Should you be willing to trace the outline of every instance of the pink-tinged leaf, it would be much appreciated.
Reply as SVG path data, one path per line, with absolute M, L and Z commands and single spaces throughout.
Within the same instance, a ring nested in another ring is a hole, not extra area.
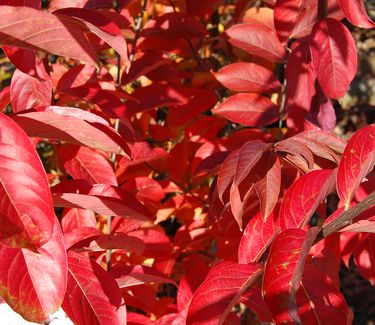
M 50 315 L 59 309 L 62 303 L 66 289 L 67 273 L 67 268 L 66 253 L 59 224 L 56 218 L 53 227 L 52 239 L 38 249 L 38 254 L 27 249 L 15 248 L 10 248 L 0 245 L 0 257 L 1 261 L 0 276 L 0 295 L 13 310 L 30 322 L 42 323 L 48 320 Z
M 271 124 L 277 121 L 279 117 L 278 107 L 267 97 L 253 93 L 240 93 L 232 96 L 227 99 L 221 104 L 217 108 L 213 109 L 213 112 L 222 116 L 233 122 L 253 127 L 258 126 L 263 126 Z
M 344 204 L 347 210 L 353 197 L 353 196 L 364 178 L 373 168 L 375 163 L 375 124 L 372 124 L 361 129 L 354 134 L 346 146 L 338 167 L 337 180 L 337 191 L 340 199 Z
M 257 265 L 243 265 L 232 262 L 224 262 L 212 268 L 204 281 L 195 292 L 191 301 L 187 318 L 187 323 L 192 325 L 196 324 L 203 325 L 223 324 L 227 316 L 242 294 L 258 280 L 262 272 Z
M 259 212 L 250 220 L 241 238 L 241 239 L 238 251 L 238 259 L 240 264 L 257 263 L 260 257 L 270 244 L 279 231 L 277 226 L 276 217 L 272 212 L 264 223 L 262 213 Z
M 307 265 L 301 280 L 299 289 L 296 297 L 298 309 L 298 315 L 303 324 L 331 324 L 333 319 L 336 324 L 350 324 L 350 311 L 347 305 L 344 297 L 330 278 L 315 267 Z
M 52 96 L 52 81 L 45 68 L 42 60 L 38 59 L 36 62 L 36 67 L 38 74 L 42 79 L 37 79 L 17 69 L 15 71 L 12 78 L 10 92 L 13 112 L 18 112 L 38 106 L 46 106 L 50 105 Z
M 96 228 L 96 222 L 95 213 L 92 211 L 80 209 L 72 209 L 64 209 L 62 216 L 61 225 L 64 233 L 68 233 L 79 227 L 91 227 Z
M 141 35 L 142 37 L 159 36 L 169 38 L 174 38 L 181 37 L 186 38 L 203 37 L 207 32 L 205 27 L 198 20 L 191 16 L 184 13 L 176 12 L 171 13 L 167 13 L 153 20 L 149 20 L 146 24 L 142 30 Z
M 224 161 L 219 171 L 217 182 L 218 195 L 221 201 L 224 203 L 223 197 L 226 190 L 233 180 L 236 172 L 238 161 L 240 154 L 240 150 L 238 149 L 229 154 L 225 160 Z
M 364 0 L 337 0 L 342 10 L 349 22 L 358 27 L 365 28 L 374 28 L 375 24 L 369 17 L 366 11 L 365 2 Z
M 87 257 L 73 252 L 68 252 L 68 266 L 69 270 L 67 291 L 62 307 L 72 321 L 78 324 L 106 324 L 121 325 L 125 323 L 126 317 L 126 307 L 120 290 L 114 278 L 107 272 L 94 262 Z
M 238 187 L 243 180 L 248 176 L 252 169 L 257 163 L 260 159 L 265 151 L 270 148 L 271 145 L 263 142 L 259 140 L 252 141 L 248 141 L 240 148 L 239 155 L 236 166 L 233 184 L 234 187 Z
M 117 180 L 112 167 L 108 160 L 101 154 L 87 147 L 71 145 L 64 145 L 59 150 L 59 157 L 67 172 L 71 175 L 73 179 L 83 179 L 92 184 L 105 184 L 117 186 Z
M 55 218 L 47 177 L 42 164 L 36 152 L 32 143 L 24 132 L 17 124 L 4 114 L 0 113 L 0 187 L 0 243 L 12 247 L 16 247 L 29 248 L 34 250 L 44 244 L 51 238 Z
M 70 17 L 56 16 L 47 12 L 27 7 L 23 7 L 1 6 L 2 18 L 0 24 L 0 43 L 3 44 L 33 50 L 43 50 L 57 55 L 64 56 L 83 61 L 92 64 L 96 64 L 97 56 L 86 36 L 87 29 L 80 21 Z
M 103 252 L 109 249 L 114 250 L 120 250 L 124 252 L 132 253 L 140 255 L 145 251 L 145 245 L 143 241 L 136 237 L 127 235 L 123 233 L 118 233 L 104 234 L 95 228 L 85 227 L 75 229 L 64 236 L 67 250 L 73 250 L 79 252 Z
M 281 42 L 285 43 L 288 39 L 294 28 L 298 20 L 301 15 L 306 9 L 306 0 L 277 0 L 274 9 L 274 22 L 276 31 L 279 38 Z
M 280 191 L 281 183 L 281 166 L 280 162 L 278 158 L 275 154 L 268 154 L 266 153 L 261 159 L 258 164 L 259 168 L 255 167 L 254 178 L 255 183 L 254 188 L 259 199 L 260 203 L 260 208 L 263 216 L 263 220 L 267 220 L 270 214 L 273 210 L 278 200 Z
M 280 63 L 284 61 L 286 53 L 284 46 L 280 42 L 274 30 L 260 23 L 249 23 L 245 24 L 237 24 L 229 28 L 226 32 L 229 38 L 229 42 L 233 45 L 242 49 L 253 55 L 255 55 L 266 59 L 272 62 L 278 62 Z
M 176 282 L 167 277 L 166 275 L 157 270 L 153 268 L 142 265 L 130 266 L 119 265 L 118 267 L 114 266 L 111 270 L 111 274 L 113 274 L 120 288 L 125 288 L 139 285 L 147 283 L 169 283 L 177 286 Z
M 7 56 L 11 63 L 19 70 L 28 75 L 43 81 L 43 76 L 40 75 L 38 71 L 37 60 L 35 53 L 35 51 L 27 50 L 10 46 L 2 46 L 4 52 Z
M 288 313 L 288 306 L 295 288 L 297 280 L 302 275 L 307 255 L 318 231 L 318 228 L 313 228 L 310 232 L 306 232 L 300 229 L 289 229 L 280 233 L 273 242 L 268 256 L 264 272 L 262 287 L 263 297 L 270 309 L 275 323 L 291 322 L 291 318 Z
M 352 36 L 347 28 L 340 22 L 334 19 L 326 18 L 315 25 L 313 32 L 310 45 L 312 60 L 317 78 L 324 94 L 328 97 L 337 99 L 344 96 L 357 71 L 357 58 L 356 47 Z
M 226 66 L 217 72 L 213 74 L 218 81 L 225 87 L 235 91 L 261 93 L 272 93 L 277 92 L 281 89 L 281 84 L 276 78 L 273 72 L 257 64 L 253 63 L 240 62 L 238 63 L 234 63 Z
M 115 23 L 105 16 L 98 11 L 91 10 L 80 8 L 65 8 L 54 12 L 53 14 L 57 15 L 59 17 L 60 15 L 65 16 L 71 16 L 80 19 L 90 31 L 106 42 L 109 45 L 120 55 L 122 63 L 129 68 L 130 64 L 127 51 L 127 45 L 121 31 Z
M 99 149 L 124 155 L 128 150 L 127 145 L 120 135 L 111 127 L 102 122 L 103 119 L 91 113 L 76 109 L 76 111 L 66 108 L 67 112 L 61 111 L 27 112 L 13 115 L 12 118 L 29 136 L 45 138 L 53 140 L 65 141 L 71 143 L 91 147 L 89 148 Z
M 144 221 L 149 221 L 152 217 L 148 209 L 137 200 L 133 194 L 121 188 L 103 184 L 98 184 L 91 186 L 88 183 L 80 181 L 68 181 L 58 184 L 52 188 L 53 196 L 52 194 L 53 200 L 55 206 L 71 208 L 78 208 L 90 210 L 102 215 L 109 216 L 117 216 Z
M 312 215 L 323 200 L 334 190 L 336 173 L 335 170 L 316 170 L 306 174 L 297 179 L 287 191 L 281 205 L 279 215 L 280 225 L 283 230 L 291 228 L 304 228 L 308 223 Z

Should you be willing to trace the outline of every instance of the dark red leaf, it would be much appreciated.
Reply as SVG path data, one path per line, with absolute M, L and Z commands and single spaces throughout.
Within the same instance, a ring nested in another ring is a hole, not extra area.
M 326 18 L 315 25 L 313 32 L 310 47 L 312 56 L 312 60 L 317 78 L 324 94 L 328 97 L 337 99 L 344 96 L 357 71 L 357 56 L 355 43 L 348 29 L 340 22 L 334 19 Z

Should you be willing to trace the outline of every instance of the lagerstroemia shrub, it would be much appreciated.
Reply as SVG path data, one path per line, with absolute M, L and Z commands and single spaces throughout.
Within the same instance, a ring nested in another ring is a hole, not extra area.
M 357 51 L 349 27 L 375 28 L 361 0 L 238 0 L 148 0 L 50 1 L 0 1 L 0 42 L 3 51 L 0 129 L 0 297 L 28 321 L 43 323 L 61 306 L 75 324 L 238 324 L 245 323 L 350 324 L 354 316 L 340 291 L 339 268 L 353 260 L 361 276 L 375 284 L 375 226 L 374 201 L 375 125 L 368 125 L 355 132 L 347 142 L 333 132 L 336 122 L 333 103 L 345 95 L 357 71 Z M 336 197 L 339 204 L 326 204 Z M 12 79 L 6 84 L 7 72 Z

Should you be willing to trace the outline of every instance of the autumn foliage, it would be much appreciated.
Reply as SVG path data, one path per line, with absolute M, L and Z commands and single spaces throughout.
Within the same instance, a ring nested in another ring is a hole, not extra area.
M 3 52 L 1 60 L 0 127 L 0 297 L 26 320 L 42 323 L 61 307 L 75 324 L 169 324 L 173 325 L 256 324 L 267 322 L 278 324 L 352 324 L 353 314 L 340 290 L 339 269 L 353 263 L 362 276 L 375 285 L 375 176 L 375 125 L 366 125 L 347 139 L 335 134 L 336 112 L 357 71 L 357 50 L 349 27 L 374 28 L 375 24 L 368 16 L 363 0 L 120 0 L 50 0 L 0 1 L 0 42 Z

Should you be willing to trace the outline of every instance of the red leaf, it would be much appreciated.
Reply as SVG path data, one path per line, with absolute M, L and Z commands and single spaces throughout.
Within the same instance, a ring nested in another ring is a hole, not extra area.
M 246 51 L 251 54 L 264 58 L 272 62 L 283 62 L 286 54 L 284 46 L 280 42 L 274 30 L 260 23 L 250 23 L 246 24 L 238 24 L 231 27 L 225 32 L 229 38 L 229 42 L 233 45 L 238 47 Z
M 281 87 L 280 83 L 272 72 L 262 66 L 252 63 L 238 62 L 240 63 L 234 63 L 226 66 L 219 71 L 213 74 L 218 81 L 225 87 L 235 91 L 239 91 L 259 93 L 271 93 L 278 92 Z
M 281 183 L 281 166 L 280 162 L 278 158 L 275 154 L 265 153 L 255 168 L 254 175 L 254 188 L 256 192 L 260 202 L 260 208 L 263 216 L 263 220 L 267 220 L 268 217 L 273 210 L 278 200 L 280 191 Z
M 174 38 L 181 37 L 186 38 L 203 37 L 206 33 L 206 28 L 195 18 L 184 13 L 174 12 L 172 13 L 167 13 L 154 19 L 147 22 L 142 31 L 141 34 L 142 37 L 158 36 L 169 38 Z
M 375 163 L 375 124 L 372 124 L 361 129 L 354 134 L 346 146 L 338 167 L 337 180 L 337 191 L 341 201 L 342 201 L 347 209 L 348 209 L 353 196 L 364 178 L 373 168 Z
M 87 146 L 95 149 L 99 149 L 120 154 L 125 154 L 128 150 L 127 144 L 124 140 L 105 120 L 94 114 L 73 108 L 52 107 L 48 110 L 43 112 L 27 112 L 11 116 L 13 120 L 24 129 L 27 134 L 32 137 L 40 137 L 55 140 L 65 141 L 74 144 Z
M 262 287 L 263 293 L 263 297 L 266 303 L 270 308 L 273 318 L 276 323 L 290 322 L 291 318 L 288 314 L 288 307 L 293 292 L 303 271 L 306 257 L 318 231 L 315 227 L 310 234 L 300 229 L 289 229 L 279 234 L 274 241 L 270 249 L 264 272 Z
M 70 17 L 56 16 L 47 12 L 27 7 L 21 7 L 1 6 L 2 17 L 0 25 L 0 43 L 7 45 L 33 50 L 43 50 L 57 55 L 70 57 L 77 60 L 81 60 L 91 64 L 95 64 L 97 56 L 90 44 L 85 33 L 87 30 L 79 21 Z
M 67 233 L 72 231 L 77 228 L 82 227 L 91 227 L 95 228 L 96 226 L 96 222 L 95 213 L 91 211 L 80 209 L 64 209 L 62 216 L 61 225 L 64 233 Z
M 28 75 L 38 79 L 43 80 L 43 76 L 38 73 L 37 60 L 35 53 L 35 51 L 22 49 L 16 47 L 6 46 L 2 46 L 4 52 L 13 65 L 19 70 Z
M 274 9 L 274 21 L 277 34 L 281 42 L 285 43 L 289 37 L 292 33 L 295 26 L 302 13 L 306 10 L 306 0 L 277 0 Z
M 366 8 L 363 0 L 337 0 L 342 10 L 349 22 L 358 27 L 365 28 L 374 28 L 375 24 L 369 17 L 366 11 Z
M 259 212 L 250 220 L 242 236 L 238 251 L 238 259 L 240 264 L 256 263 L 259 259 L 263 253 L 271 243 L 274 238 L 278 232 L 276 220 L 276 216 L 272 212 L 264 223 L 262 213 Z
M 288 58 L 285 74 L 287 83 L 286 93 L 287 109 L 294 105 L 297 106 L 296 109 L 302 109 L 306 111 L 310 111 L 311 101 L 315 92 L 315 87 L 314 87 L 316 76 L 312 65 L 309 44 L 308 42 L 297 43 L 299 42 L 293 44 L 292 51 Z
M 201 325 L 210 324 L 223 324 L 226 317 L 241 296 L 248 288 L 252 286 L 259 277 L 262 271 L 256 265 L 243 265 L 232 262 L 224 262 L 212 268 L 204 281 L 196 291 L 191 301 L 187 318 L 187 324 L 197 324 Z
M 0 112 L 2 112 L 7 106 L 10 102 L 10 86 L 7 86 L 3 88 L 0 93 Z
M 238 161 L 240 153 L 240 149 L 237 149 L 229 154 L 224 161 L 219 171 L 217 181 L 218 195 L 221 201 L 224 203 L 223 195 L 228 187 L 232 182 L 234 178 L 234 176 L 236 172 Z
M 26 247 L 34 250 L 44 244 L 51 238 L 55 218 L 47 177 L 42 164 L 35 150 L 33 145 L 25 133 L 16 123 L 6 116 L 0 113 L 0 167 L 1 171 L 0 176 L 0 196 L 1 200 L 0 209 L 0 239 L 2 244 L 13 247 Z
M 80 147 L 72 145 L 64 145 L 59 150 L 59 156 L 67 172 L 75 179 L 83 179 L 93 185 L 97 183 L 102 184 L 114 185 L 117 186 L 117 181 L 112 167 L 108 160 L 101 154 L 89 148 L 81 146 Z
M 120 288 L 125 288 L 147 283 L 169 283 L 178 286 L 174 281 L 170 279 L 164 274 L 153 268 L 142 265 L 138 265 L 131 267 L 126 266 L 112 267 L 111 272 L 115 277 L 117 282 Z
M 252 169 L 257 163 L 262 156 L 265 151 L 270 148 L 270 144 L 257 140 L 249 141 L 244 144 L 240 149 L 236 167 L 233 185 L 234 187 L 238 187 L 243 180 L 248 176 Z
M 177 302 L 178 310 L 181 312 L 188 306 L 193 295 L 196 290 L 201 284 L 204 280 L 207 275 L 209 268 L 205 259 L 205 258 L 200 255 L 196 254 L 188 257 L 184 259 L 184 268 L 186 272 L 184 276 L 181 280 L 178 287 L 177 298 Z
M 275 152 L 280 154 L 284 159 L 301 170 L 307 172 L 312 169 L 313 169 L 314 165 L 314 158 L 310 149 L 303 143 L 297 141 L 293 138 L 289 138 L 278 142 L 275 146 Z
M 227 99 L 223 103 L 213 110 L 214 113 L 221 115 L 233 122 L 246 125 L 247 126 L 263 126 L 271 124 L 277 121 L 279 117 L 278 108 L 269 98 L 253 93 L 240 93 L 232 96 Z
M 98 184 L 91 186 L 88 183 L 79 181 L 69 181 L 58 184 L 52 188 L 53 193 L 52 197 L 55 206 L 71 208 L 80 208 L 94 211 L 99 214 L 107 216 L 119 216 L 144 221 L 148 221 L 151 217 L 150 212 L 130 193 L 118 187 L 102 184 Z
M 304 228 L 308 223 L 311 217 L 319 205 L 333 190 L 335 186 L 335 180 L 336 174 L 334 170 L 316 170 L 306 174 L 297 179 L 287 191 L 280 207 L 279 217 L 281 229 L 298 228 Z
M 10 92 L 13 112 L 18 112 L 38 106 L 46 106 L 50 105 L 52 96 L 52 81 L 43 64 L 42 60 L 38 59 L 35 64 L 38 74 L 43 80 L 37 79 L 17 69 L 15 71 L 12 78 Z
M 300 283 L 300 289 L 298 290 L 297 297 L 298 315 L 303 324 L 331 324 L 333 319 L 336 324 L 350 324 L 349 319 L 350 311 L 343 296 L 340 291 L 329 277 L 312 266 L 306 266 L 305 270 Z
M 347 28 L 341 23 L 334 19 L 326 18 L 315 25 L 313 32 L 310 47 L 312 56 L 312 60 L 318 81 L 325 95 L 328 97 L 337 99 L 344 96 L 357 71 L 357 58 L 356 47 L 353 38 Z
M 62 307 L 72 321 L 79 324 L 120 324 L 124 324 L 126 319 L 126 309 L 121 292 L 114 278 L 94 262 L 87 257 L 70 251 L 68 254 L 68 263 L 69 267 L 67 292 Z
M 0 245 L 0 257 L 1 261 L 0 276 L 0 295 L 12 308 L 16 312 L 30 322 L 42 323 L 49 319 L 49 316 L 59 309 L 65 295 L 67 276 L 67 268 L 66 253 L 59 224 L 56 218 L 54 222 L 52 239 L 38 249 L 38 254 L 27 249 L 15 248 L 10 248 Z
M 55 10 L 53 14 L 64 17 L 65 15 L 75 17 L 81 20 L 89 30 L 103 40 L 114 49 L 120 55 L 122 63 L 128 67 L 130 67 L 130 62 L 128 58 L 126 41 L 122 34 L 121 30 L 118 28 L 116 24 L 98 11 L 80 8 L 65 8 L 56 11 Z

